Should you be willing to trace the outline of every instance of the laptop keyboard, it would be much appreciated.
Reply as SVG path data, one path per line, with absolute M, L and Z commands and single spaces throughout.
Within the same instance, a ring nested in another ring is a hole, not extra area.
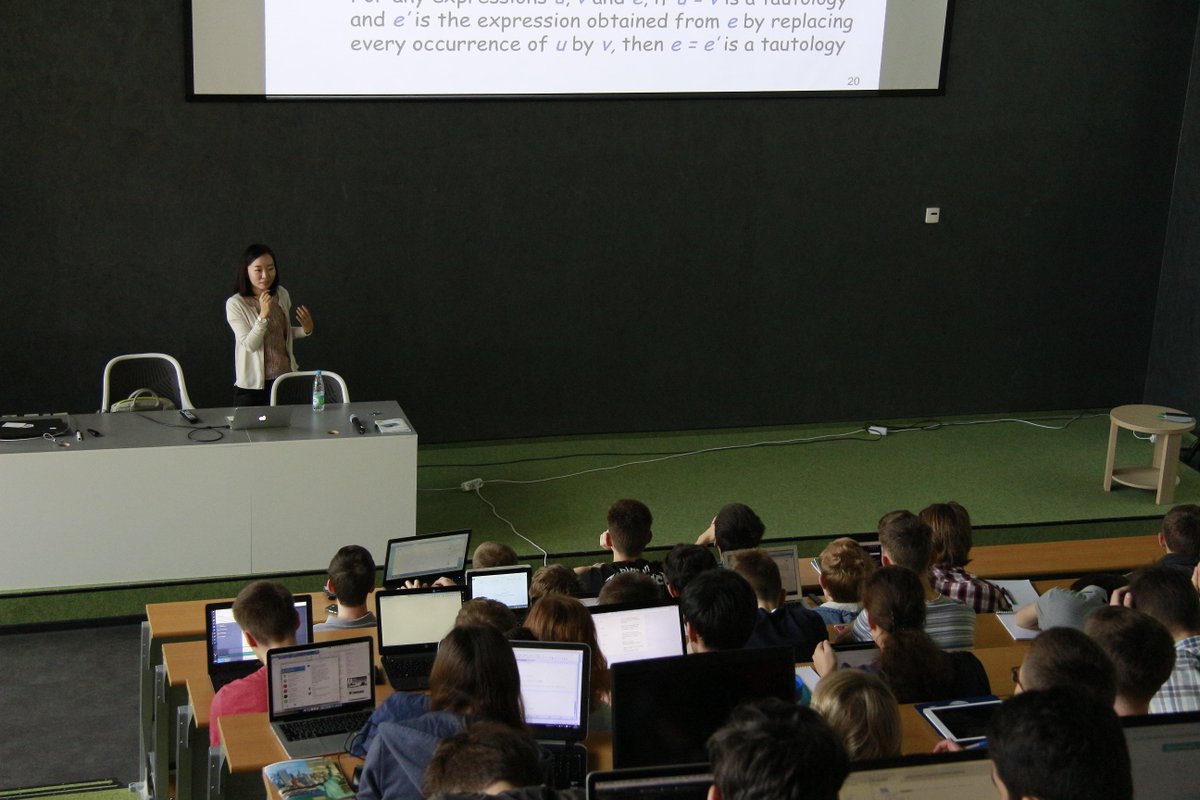
M 553 755 L 553 787 L 560 790 L 583 786 L 586 780 L 587 770 L 587 752 L 581 747 L 571 747 L 563 750 L 554 750 Z
M 368 710 L 363 711 L 284 723 L 280 723 L 279 727 L 288 741 L 296 741 L 312 739 L 342 733 L 349 733 L 361 729 L 369 719 L 372 712 Z
M 428 688 L 428 682 L 433 662 L 433 658 L 427 657 L 397 656 L 382 655 L 380 660 L 391 684 L 396 689 L 419 689 Z

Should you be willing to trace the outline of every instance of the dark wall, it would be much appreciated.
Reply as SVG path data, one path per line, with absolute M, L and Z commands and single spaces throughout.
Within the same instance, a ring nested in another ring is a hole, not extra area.
M 185 2 L 98 0 L 71 5 L 8 1 L 0 28 L 0 97 L 4 97 L 0 208 L 0 335 L 4 344 L 4 411 L 95 410 L 103 363 L 114 354 L 159 349 L 179 357 L 198 405 L 225 405 L 231 401 L 232 337 L 222 315 L 233 263 L 246 243 L 263 240 L 276 247 L 284 285 L 314 312 L 317 334 L 296 346 L 301 367 L 339 370 L 357 399 L 396 398 L 427 441 L 1099 406 L 1139 397 L 1144 386 L 1177 141 L 1196 24 L 1196 2 L 1121 0 L 1094 3 L 961 0 L 955 4 L 944 97 L 399 102 L 201 102 L 185 100 Z M 941 205 L 943 223 L 924 225 L 923 207 Z
M 1200 36 L 1198 36 L 1191 64 L 1191 74 L 1178 149 L 1177 166 L 1166 240 L 1145 395 L 1145 402 L 1172 406 L 1200 415 L 1200 223 L 1200 68 Z

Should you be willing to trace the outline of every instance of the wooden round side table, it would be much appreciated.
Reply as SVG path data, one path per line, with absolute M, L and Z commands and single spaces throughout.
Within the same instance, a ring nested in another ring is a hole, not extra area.
M 1178 483 L 1177 471 L 1182 434 L 1195 429 L 1195 421 L 1183 422 L 1172 422 L 1161 419 L 1159 415 L 1165 413 L 1186 415 L 1186 412 L 1160 406 L 1136 404 L 1117 407 L 1110 412 L 1110 431 L 1104 477 L 1104 491 L 1111 491 L 1113 481 L 1129 487 L 1156 491 L 1156 504 L 1162 505 L 1173 501 L 1175 487 Z M 1152 466 L 1124 467 L 1114 468 L 1118 430 L 1122 428 L 1155 437 Z

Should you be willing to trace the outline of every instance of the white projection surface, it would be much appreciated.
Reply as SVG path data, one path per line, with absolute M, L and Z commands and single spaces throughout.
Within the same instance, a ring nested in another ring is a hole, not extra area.
M 195 94 L 254 94 L 279 97 L 613 95 L 719 93 L 834 92 L 938 89 L 948 0 L 320 0 L 193 0 L 193 61 Z

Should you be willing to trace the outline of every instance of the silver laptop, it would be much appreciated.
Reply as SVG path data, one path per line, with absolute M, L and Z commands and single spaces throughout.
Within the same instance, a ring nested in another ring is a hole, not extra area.
M 353 738 L 369 718 L 375 707 L 373 672 L 373 641 L 369 636 L 275 649 L 267 652 L 269 715 L 271 727 L 289 758 L 303 758 L 345 752 Z
M 790 601 L 797 600 L 801 597 L 801 583 L 799 573 L 799 565 L 796 545 L 777 545 L 765 546 L 759 548 L 773 559 L 778 567 L 780 572 L 782 587 L 786 594 L 786 600 Z M 728 556 L 722 555 L 722 565 L 728 568 Z
M 230 430 L 249 430 L 290 427 L 294 408 L 289 406 L 274 406 L 272 407 L 237 407 L 229 421 Z

